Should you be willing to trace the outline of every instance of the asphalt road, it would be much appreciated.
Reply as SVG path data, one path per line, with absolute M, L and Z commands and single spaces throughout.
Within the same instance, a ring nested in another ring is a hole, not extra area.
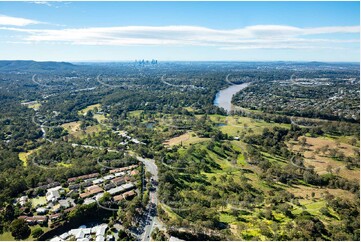
M 150 195 L 150 200 L 149 204 L 147 208 L 148 212 L 145 217 L 144 226 L 145 224 L 144 231 L 140 237 L 142 241 L 149 241 L 152 232 L 155 227 L 163 228 L 162 224 L 159 220 L 157 216 L 158 193 L 158 188 L 155 184 L 155 190 L 150 192 L 149 197 Z M 150 159 L 144 158 L 137 156 L 137 159 L 142 162 L 145 166 L 146 170 L 150 172 L 152 175 L 152 179 L 157 182 L 158 182 L 158 169 L 156 165 L 154 160 Z

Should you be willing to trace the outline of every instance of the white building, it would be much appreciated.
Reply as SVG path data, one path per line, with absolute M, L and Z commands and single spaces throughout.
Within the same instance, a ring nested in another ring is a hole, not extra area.
M 93 185 L 102 183 L 105 181 L 101 178 L 97 179 L 92 181 L 92 183 L 95 184 Z
M 50 190 L 50 188 L 46 194 L 46 200 L 49 202 L 56 202 L 59 198 L 60 200 L 60 197 L 59 190 Z
M 19 198 L 18 201 L 22 207 L 23 206 L 24 206 L 28 200 L 28 197 L 27 196 L 23 196 Z
M 110 180 L 114 178 L 115 178 L 115 176 L 111 174 L 110 175 L 104 176 L 103 179 L 106 180 Z
M 36 211 L 38 215 L 46 214 L 47 213 L 47 209 L 45 208 L 39 207 L 41 208 L 37 208 Z

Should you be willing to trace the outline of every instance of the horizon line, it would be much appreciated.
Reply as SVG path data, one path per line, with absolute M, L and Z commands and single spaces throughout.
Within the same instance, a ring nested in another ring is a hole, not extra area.
M 313 62 L 326 63 L 356 63 L 360 64 L 360 61 L 332 61 L 310 60 L 162 60 L 154 58 L 150 59 L 148 59 L 142 58 L 144 59 L 122 60 L 45 60 L 23 59 L 0 59 L 0 61 L 24 61 L 45 62 L 59 62 L 80 63 L 100 63 L 121 62 L 126 63 L 144 60 L 145 61 L 155 60 L 159 62 L 298 62 L 309 63 Z

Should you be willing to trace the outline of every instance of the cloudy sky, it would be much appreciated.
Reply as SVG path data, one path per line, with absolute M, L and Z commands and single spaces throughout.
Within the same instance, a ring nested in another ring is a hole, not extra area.
M 358 2 L 154 2 L 38 2 L 0 2 L 0 59 L 23 59 L 67 61 L 107 61 L 145 59 L 172 60 L 214 60 L 271 61 L 283 60 L 306 61 L 360 61 L 360 6 Z

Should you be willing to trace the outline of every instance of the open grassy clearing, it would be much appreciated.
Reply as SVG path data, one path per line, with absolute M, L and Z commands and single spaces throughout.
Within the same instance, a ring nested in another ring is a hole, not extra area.
M 15 240 L 13 236 L 12 236 L 10 232 L 5 232 L 1 234 L 0 235 L 0 241 L 13 241 Z
M 71 122 L 62 124 L 61 127 L 62 127 L 66 130 L 67 130 L 69 134 L 72 134 L 80 130 L 80 128 L 81 122 L 79 121 L 74 121 L 76 122 Z
M 187 146 L 197 143 L 209 140 L 209 138 L 203 138 L 199 137 L 193 132 L 188 132 L 184 134 L 170 139 L 163 143 L 164 145 L 172 147 L 173 146 L 183 144 L 181 145 Z
M 100 132 L 102 130 L 101 125 L 88 126 L 85 130 L 81 130 L 80 128 L 81 122 L 79 121 L 75 121 L 77 122 L 72 122 L 63 124 L 61 125 L 64 129 L 68 131 L 69 135 L 78 138 L 82 138 L 86 136 L 87 134 L 91 134 Z
M 107 119 L 104 114 L 94 114 L 93 117 L 95 119 L 100 123 Z
M 38 101 L 31 101 L 33 102 L 21 103 L 24 105 L 28 108 L 32 109 L 36 111 L 39 110 L 40 106 L 41 108 L 41 103 Z
M 356 140 L 356 144 L 355 147 L 360 147 L 360 144 L 359 137 L 355 136 L 338 136 L 326 135 L 327 138 L 330 138 L 337 141 L 337 140 L 342 143 L 351 145 L 352 144 L 352 140 L 354 139 Z
M 15 239 L 11 234 L 11 232 L 5 232 L 2 234 L 0 234 L 0 241 L 15 241 Z M 51 229 L 48 227 L 43 227 L 39 225 L 34 225 L 36 226 L 30 226 L 31 232 L 38 228 L 41 228 L 44 232 L 44 233 L 49 231 Z M 32 237 L 34 236 L 31 235 L 24 241 L 34 241 L 37 239 Z
M 41 103 L 34 103 L 36 104 L 32 104 L 27 107 L 34 109 L 35 111 L 39 110 L 40 106 L 41 108 Z
M 349 144 L 342 143 L 338 144 L 336 140 L 326 137 L 319 137 L 315 138 L 311 137 L 306 137 L 306 144 L 304 148 L 297 142 L 291 142 L 287 145 L 292 148 L 293 151 L 300 152 L 304 155 L 305 159 L 304 164 L 309 167 L 313 166 L 316 172 L 320 174 L 324 174 L 328 173 L 328 168 L 330 165 L 334 173 L 338 169 L 339 169 L 338 173 L 341 177 L 352 180 L 360 180 L 360 170 L 356 168 L 351 170 L 346 168 L 346 162 L 339 161 L 329 157 L 328 152 L 320 152 L 317 154 L 316 150 L 323 149 L 321 148 L 327 146 L 331 149 L 337 149 L 343 152 L 347 156 L 351 157 L 354 156 L 354 149 L 358 148 L 353 146 Z M 303 137 L 299 137 L 298 141 L 299 140 Z
M 264 128 L 272 129 L 274 127 L 290 128 L 290 124 L 285 124 L 267 123 L 267 122 L 246 117 L 230 116 L 227 117 L 219 115 L 210 115 L 210 117 L 213 122 L 220 123 L 224 123 L 225 125 L 219 127 L 222 132 L 234 136 L 238 136 L 243 132 L 254 134 L 260 134 L 262 133 Z
M 143 111 L 144 110 L 134 110 L 136 111 L 132 111 L 128 112 L 128 116 L 133 117 L 139 117 L 140 115 Z
M 190 107 L 185 107 L 183 108 L 190 112 L 194 112 L 194 108 Z
M 72 164 L 61 162 L 59 162 L 55 164 L 59 167 L 61 167 L 69 168 L 73 165 Z
M 32 207 L 35 208 L 39 205 L 40 206 L 47 204 L 47 201 L 45 196 L 38 196 L 38 197 L 30 199 L 31 203 L 32 203 Z
M 163 144 L 168 146 L 172 146 L 180 144 L 185 141 L 189 139 L 191 135 L 189 133 L 185 133 L 185 134 L 172 138 L 163 143 Z
M 95 109 L 96 108 L 98 108 L 98 110 L 101 106 L 101 104 L 93 104 L 95 105 L 91 105 L 79 111 L 78 112 L 79 115 L 86 115 L 88 111 L 91 111 Z
M 23 162 L 23 166 L 26 167 L 27 167 L 28 163 L 28 161 L 27 157 L 36 151 L 40 149 L 40 146 L 39 148 L 32 150 L 31 150 L 27 152 L 20 152 L 19 155 L 19 159 Z
M 301 203 L 301 208 L 297 208 L 292 212 L 295 214 L 301 213 L 304 209 L 305 210 L 313 215 L 320 215 L 320 210 L 321 208 L 326 206 L 326 201 L 323 200 L 319 201 L 315 201 L 311 199 L 302 199 L 298 201 Z
M 355 198 L 355 195 L 350 192 L 346 190 L 339 189 L 321 188 L 313 186 L 295 185 L 291 186 L 293 187 L 288 187 L 287 190 L 288 191 L 293 194 L 297 197 L 302 199 L 306 199 L 306 197 L 312 198 L 312 193 L 314 193 L 314 198 L 317 199 L 323 199 L 327 193 L 328 193 L 335 196 L 336 197 L 340 197 L 351 200 Z
M 91 134 L 97 133 L 101 131 L 102 129 L 101 125 L 96 125 L 94 126 L 89 126 L 84 130 L 80 130 L 76 132 L 72 133 L 73 136 L 77 138 L 84 138 L 86 135 Z
M 27 156 L 30 155 L 26 152 L 20 152 L 19 155 L 19 159 L 23 162 L 23 166 L 26 167 L 27 165 Z
M 334 149 L 334 148 L 339 149 L 347 156 L 352 156 L 354 153 L 353 149 L 358 148 L 353 146 L 352 146 L 349 144 L 345 143 L 341 143 L 338 145 L 336 140 L 331 138 L 325 137 L 315 137 L 317 138 L 311 137 L 306 137 L 306 143 L 310 145 L 309 149 L 312 151 L 314 151 L 318 148 L 328 145 L 330 149 L 331 148 Z M 298 138 L 301 139 L 301 137 Z

